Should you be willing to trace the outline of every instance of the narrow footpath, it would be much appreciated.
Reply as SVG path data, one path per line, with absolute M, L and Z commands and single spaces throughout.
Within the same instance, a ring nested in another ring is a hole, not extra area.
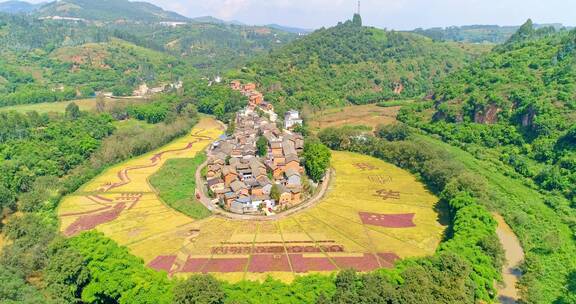
M 519 267 L 524 260 L 524 253 L 518 238 L 500 214 L 492 214 L 498 223 L 498 226 L 496 232 L 505 252 L 505 256 L 506 260 L 502 269 L 503 283 L 498 286 L 498 299 L 500 303 L 509 304 L 517 304 L 520 298 L 518 289 L 516 286 L 522 274 Z

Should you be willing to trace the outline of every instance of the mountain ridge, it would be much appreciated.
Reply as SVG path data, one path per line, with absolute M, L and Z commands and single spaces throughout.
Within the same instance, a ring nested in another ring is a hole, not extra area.
M 108 21 L 129 20 L 143 22 L 186 22 L 191 20 L 189 18 L 174 12 L 165 10 L 163 8 L 147 2 L 133 2 L 126 0 L 101 0 L 97 1 L 81 0 L 62 0 L 48 3 L 44 5 L 34 12 L 34 15 L 41 17 L 51 17 L 55 16 L 73 18 L 78 18 L 95 21 Z

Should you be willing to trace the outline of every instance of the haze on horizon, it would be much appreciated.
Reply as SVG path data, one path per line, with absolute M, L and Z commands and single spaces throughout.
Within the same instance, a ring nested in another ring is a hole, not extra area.
M 576 1 L 558 0 L 385 0 L 362 0 L 361 12 L 365 24 L 381 28 L 404 30 L 411 30 L 417 28 L 442 27 L 456 25 L 488 24 L 507 25 L 519 25 L 530 17 L 536 23 L 560 23 L 573 26 L 576 9 Z M 249 24 L 278 24 L 303 28 L 318 28 L 324 26 L 334 26 L 337 22 L 349 19 L 356 10 L 357 0 L 192 0 L 144 0 L 189 17 L 212 16 L 229 21 L 234 20 Z M 46 1 L 44 0 L 28 0 L 35 3 Z

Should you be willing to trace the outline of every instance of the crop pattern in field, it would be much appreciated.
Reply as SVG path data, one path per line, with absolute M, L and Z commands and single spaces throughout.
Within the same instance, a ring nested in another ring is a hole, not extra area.
M 130 249 L 133 254 L 142 258 L 149 267 L 165 271 L 172 276 L 184 277 L 194 273 L 211 273 L 221 279 L 232 281 L 265 279 L 268 275 L 286 282 L 306 273 L 327 273 L 347 268 L 368 271 L 384 267 L 392 267 L 397 259 L 433 254 L 443 235 L 445 227 L 441 225 L 435 207 L 439 199 L 430 193 L 410 173 L 375 158 L 344 152 L 334 152 L 332 165 L 335 172 L 328 192 L 321 202 L 307 209 L 276 221 L 242 221 L 213 216 L 200 220 L 195 220 L 173 210 L 163 203 L 147 182 L 147 178 L 157 171 L 168 158 L 192 157 L 204 148 L 222 132 L 214 120 L 204 119 L 186 136 L 155 152 L 111 168 L 80 189 L 76 194 L 66 197 L 59 210 L 62 233 L 71 236 L 85 230 L 96 229 Z

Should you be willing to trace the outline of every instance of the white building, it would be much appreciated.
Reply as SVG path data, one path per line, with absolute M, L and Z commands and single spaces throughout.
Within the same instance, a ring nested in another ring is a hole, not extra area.
M 285 127 L 285 129 L 290 129 L 294 127 L 296 125 L 302 125 L 303 121 L 300 117 L 299 112 L 295 110 L 290 110 L 285 113 L 284 123 Z

